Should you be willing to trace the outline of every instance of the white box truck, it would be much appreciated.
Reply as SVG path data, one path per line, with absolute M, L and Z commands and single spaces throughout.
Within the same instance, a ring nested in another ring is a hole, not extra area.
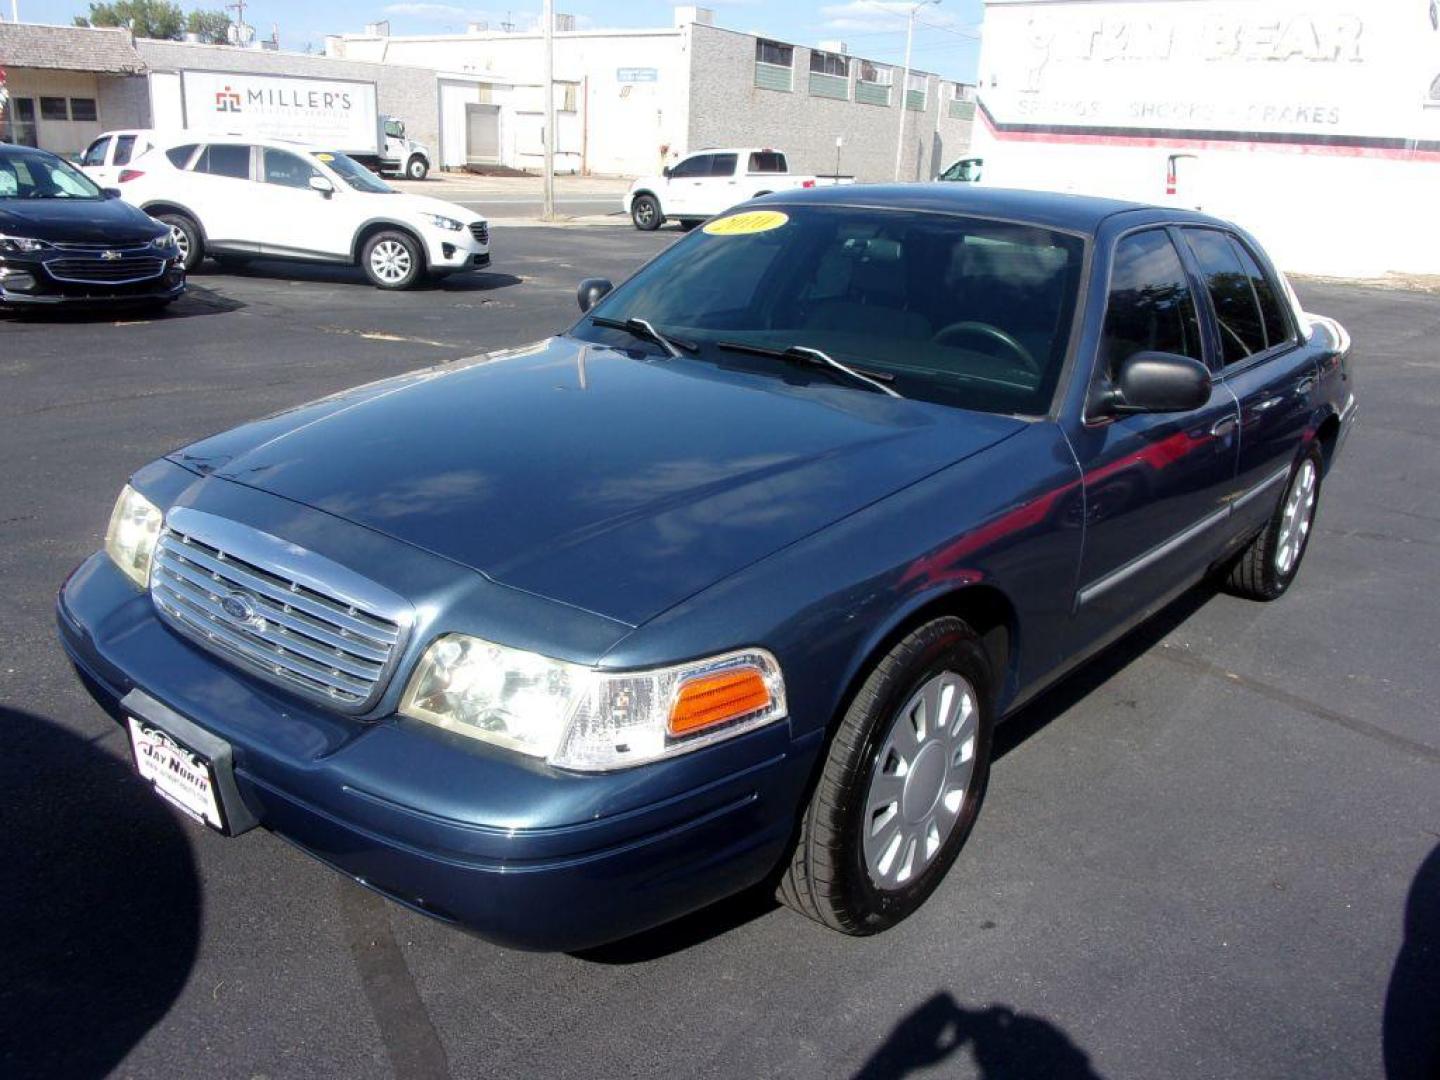
M 374 82 L 282 75 L 186 70 L 178 72 L 154 72 L 149 76 L 153 124 L 157 129 L 288 139 L 340 151 L 375 170 L 399 172 L 411 179 L 424 179 L 432 165 L 430 148 L 406 137 L 404 122 L 379 113 Z

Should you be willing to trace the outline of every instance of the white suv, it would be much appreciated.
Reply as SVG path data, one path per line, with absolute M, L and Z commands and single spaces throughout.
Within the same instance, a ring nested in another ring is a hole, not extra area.
M 203 138 L 192 134 L 157 139 L 155 147 L 120 169 L 114 180 L 123 197 L 173 229 L 188 271 L 207 255 L 231 267 L 258 258 L 358 264 L 373 284 L 384 289 L 409 288 L 427 274 L 437 276 L 486 266 L 490 263 L 488 222 L 475 212 L 442 200 L 397 192 L 367 169 L 340 153 L 288 141 L 230 136 Z

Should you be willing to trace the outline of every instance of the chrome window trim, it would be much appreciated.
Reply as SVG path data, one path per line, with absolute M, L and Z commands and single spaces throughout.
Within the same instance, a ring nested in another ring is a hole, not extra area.
M 1129 578 L 1152 565 L 1231 516 L 1235 510 L 1250 503 L 1288 476 L 1292 465 L 1286 464 L 1241 494 L 1226 505 L 1210 513 L 1123 565 L 1097 578 L 1077 592 L 1076 609 L 1082 607 Z

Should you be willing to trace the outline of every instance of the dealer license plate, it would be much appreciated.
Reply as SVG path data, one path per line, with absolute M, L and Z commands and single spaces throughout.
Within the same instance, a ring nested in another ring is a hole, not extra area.
M 196 820 L 222 832 L 227 832 L 219 801 L 214 768 L 209 760 L 182 744 L 166 732 L 144 721 L 131 716 L 127 720 L 139 776 L 151 782 L 156 793 Z

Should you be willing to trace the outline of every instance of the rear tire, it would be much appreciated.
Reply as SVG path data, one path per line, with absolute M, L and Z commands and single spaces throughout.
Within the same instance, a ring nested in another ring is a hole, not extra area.
M 988 775 L 993 723 L 991 693 L 994 678 L 988 656 L 973 630 L 963 620 L 947 616 L 928 622 L 905 637 L 876 664 L 843 717 L 828 750 L 817 786 L 802 819 L 796 844 L 777 890 L 778 900 L 802 914 L 848 935 L 869 935 L 888 929 L 915 911 L 938 886 L 965 843 L 980 810 Z
M 631 212 L 632 220 L 636 228 L 642 231 L 655 231 L 665 220 L 658 201 L 653 195 L 640 195 L 632 201 Z
M 424 259 L 418 242 L 408 234 L 397 230 L 383 230 L 369 238 L 363 248 L 360 260 L 361 267 L 372 284 L 384 290 L 401 290 L 410 288 L 419 281 L 425 272 Z
M 1308 545 L 1320 490 L 1322 459 L 1318 448 L 1312 445 L 1295 463 L 1280 499 L 1266 526 L 1252 541 L 1231 566 L 1225 586 L 1234 595 L 1261 601 L 1275 600 L 1285 593 L 1295 578 Z
M 186 214 L 175 212 L 156 214 L 156 220 L 170 228 L 180 252 L 180 262 L 187 273 L 193 272 L 204 258 L 204 244 L 198 224 Z
M 428 174 L 429 166 L 428 162 L 418 155 L 414 155 L 408 161 L 405 168 L 405 174 L 408 179 L 415 181 L 424 180 Z

